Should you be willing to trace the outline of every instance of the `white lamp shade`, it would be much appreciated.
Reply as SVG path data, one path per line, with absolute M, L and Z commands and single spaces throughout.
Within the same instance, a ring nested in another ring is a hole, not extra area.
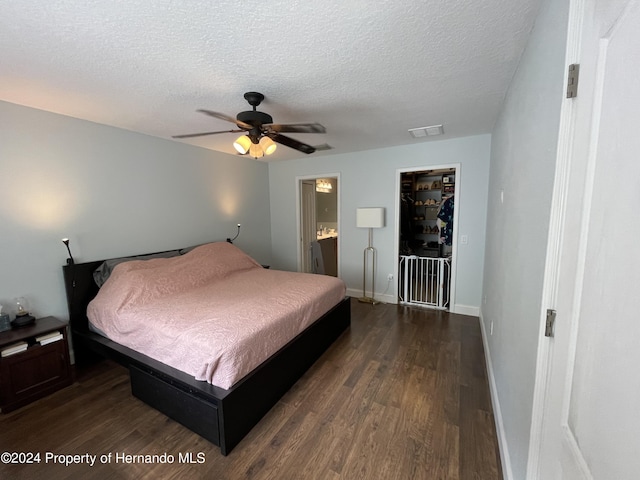
M 376 207 L 372 208 L 357 208 L 356 217 L 356 223 L 358 228 L 380 228 L 384 227 L 384 213 L 385 209 L 382 207 Z
M 250 147 L 249 148 L 249 155 L 254 158 L 259 158 L 263 157 L 264 153 L 263 150 L 259 144 L 257 144 L 251 143 Z
M 238 139 L 237 138 L 233 145 L 236 150 L 241 154 L 246 154 L 249 150 L 249 149 L 252 144 L 252 143 L 249 137 L 245 135 L 241 135 Z
M 260 139 L 259 143 L 263 150 L 265 154 L 266 155 L 270 155 L 275 152 L 275 151 L 277 147 L 276 143 L 271 140 L 272 139 L 266 136 L 264 136 Z

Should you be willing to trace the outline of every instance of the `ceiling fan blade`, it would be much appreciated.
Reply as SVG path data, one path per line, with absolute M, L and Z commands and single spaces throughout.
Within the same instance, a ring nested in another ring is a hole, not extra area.
M 208 110 L 203 109 L 199 109 L 198 112 L 203 113 L 207 115 L 233 123 L 237 125 L 242 128 L 249 129 L 249 130 L 253 128 L 253 126 L 249 124 L 236 119 L 225 114 Z
M 326 130 L 324 126 L 318 123 L 301 123 L 297 124 L 274 124 L 266 125 L 265 127 L 274 132 L 295 133 L 326 133 Z
M 290 137 L 278 134 L 278 133 L 269 132 L 265 134 L 275 142 L 297 150 L 302 152 L 308 154 L 315 152 L 315 148 L 311 146 L 298 141 Z
M 316 151 L 321 151 L 330 150 L 334 148 L 330 145 L 326 143 L 318 145 L 313 145 L 313 149 L 314 147 Z
M 184 138 L 189 138 L 210 135 L 224 133 L 229 133 L 244 132 L 244 130 L 239 130 L 234 130 L 217 131 L 209 132 L 197 133 L 189 134 L 175 135 L 171 137 L 174 138 L 179 139 Z

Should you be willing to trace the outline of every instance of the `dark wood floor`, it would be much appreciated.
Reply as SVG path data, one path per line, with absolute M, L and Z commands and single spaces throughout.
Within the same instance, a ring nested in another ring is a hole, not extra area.
M 345 333 L 227 457 L 220 455 L 219 449 L 131 396 L 127 370 L 107 361 L 79 373 L 74 385 L 19 410 L 0 416 L 0 451 L 41 453 L 39 465 L 0 465 L 0 478 L 24 479 L 97 478 L 330 479 L 501 479 L 500 465 L 478 318 L 386 304 L 373 306 L 352 301 L 352 328 Z M 46 459 L 47 452 L 67 455 L 96 454 L 96 465 L 59 466 Z M 115 462 L 116 455 L 173 455 L 173 463 L 144 464 Z M 184 463 L 186 453 L 192 453 L 193 463 Z

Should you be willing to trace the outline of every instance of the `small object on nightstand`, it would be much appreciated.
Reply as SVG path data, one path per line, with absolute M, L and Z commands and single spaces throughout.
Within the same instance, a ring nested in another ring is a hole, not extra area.
M 14 344 L 9 345 L 5 347 L 0 351 L 0 356 L 5 357 L 19 353 L 27 350 L 28 346 L 27 342 L 22 341 Z
M 33 324 L 35 321 L 35 317 L 31 315 L 28 311 L 28 306 L 25 297 L 20 297 L 16 299 L 17 312 L 15 319 L 11 323 L 14 328 L 22 327 Z
M 2 305 L 0 305 L 0 332 L 4 331 L 9 330 L 11 329 L 11 325 L 10 318 L 8 314 L 2 313 Z
M 44 335 L 36 337 L 35 336 L 35 341 L 41 345 L 42 346 L 58 341 L 63 339 L 63 334 L 58 331 L 59 332 L 54 332 Z

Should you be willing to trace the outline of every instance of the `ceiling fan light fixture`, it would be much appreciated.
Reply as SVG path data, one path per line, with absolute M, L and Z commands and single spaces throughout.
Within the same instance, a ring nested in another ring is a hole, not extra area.
M 265 155 L 270 155 L 274 153 L 277 147 L 276 143 L 270 138 L 266 136 L 264 136 L 260 139 L 259 144 L 260 146 L 264 152 Z
M 251 157 L 256 158 L 254 159 L 261 158 L 264 154 L 264 152 L 261 146 L 258 144 L 251 143 L 250 147 L 249 148 L 249 153 Z
M 241 156 L 249 153 L 255 158 L 273 154 L 277 147 L 277 143 L 306 154 L 315 153 L 316 148 L 283 134 L 290 133 L 313 133 L 318 134 L 326 133 L 325 127 L 318 123 L 274 124 L 273 119 L 269 114 L 258 111 L 257 108 L 265 98 L 260 92 L 248 92 L 243 96 L 252 107 L 252 110 L 239 112 L 235 118 L 225 114 L 205 109 L 198 109 L 197 111 L 211 117 L 235 124 L 235 129 L 175 135 L 171 138 L 184 139 L 226 133 L 243 133 L 232 144 Z M 332 148 L 325 144 L 326 148 L 318 148 L 323 149 Z
M 236 140 L 233 144 L 234 148 L 241 154 L 245 154 L 249 151 L 251 146 L 253 145 L 250 138 L 246 135 L 242 135 L 236 139 Z

